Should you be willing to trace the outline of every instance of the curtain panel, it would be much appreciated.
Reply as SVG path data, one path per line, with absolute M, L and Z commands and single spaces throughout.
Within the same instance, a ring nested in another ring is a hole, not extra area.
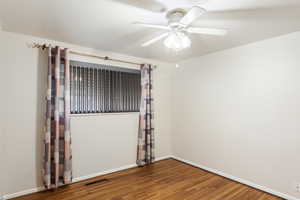
M 54 48 L 48 47 L 48 78 L 47 92 L 46 115 L 44 145 L 44 155 L 43 182 L 46 189 L 51 189 L 59 187 L 59 186 L 71 183 L 72 179 L 72 160 L 71 145 L 70 122 L 70 72 L 68 56 L 68 49 L 61 49 L 58 47 Z
M 143 64 L 141 67 L 141 100 L 140 107 L 139 126 L 138 137 L 137 160 L 137 166 L 143 166 L 151 164 L 155 160 L 154 149 L 154 125 L 153 123 L 154 119 L 153 96 L 152 92 L 153 88 L 153 72 L 154 66 L 147 64 Z

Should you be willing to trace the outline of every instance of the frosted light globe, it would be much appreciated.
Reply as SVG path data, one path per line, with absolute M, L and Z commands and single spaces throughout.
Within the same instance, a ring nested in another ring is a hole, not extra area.
M 191 45 L 191 41 L 185 33 L 181 32 L 171 32 L 168 37 L 165 39 L 164 44 L 166 47 L 175 51 L 180 51 L 184 49 L 189 48 Z

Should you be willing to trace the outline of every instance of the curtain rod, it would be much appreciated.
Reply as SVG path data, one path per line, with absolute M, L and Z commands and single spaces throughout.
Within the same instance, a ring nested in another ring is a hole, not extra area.
M 101 56 L 85 53 L 80 52 L 71 50 L 69 52 L 72 54 L 83 56 L 96 58 L 108 61 L 111 61 L 123 63 L 137 65 L 139 66 L 143 64 L 140 63 L 137 63 L 124 60 L 117 59 L 111 58 L 107 56 Z M 50 44 L 46 45 L 48 44 L 44 44 L 32 43 L 34 44 L 30 45 L 32 48 L 36 48 L 44 50 L 45 49 L 51 46 Z

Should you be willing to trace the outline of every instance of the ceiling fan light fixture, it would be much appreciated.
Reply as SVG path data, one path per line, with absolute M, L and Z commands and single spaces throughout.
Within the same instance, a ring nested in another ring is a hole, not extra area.
M 191 47 L 191 41 L 190 39 L 185 33 L 181 32 L 173 32 L 169 34 L 169 36 L 165 39 L 164 44 L 167 48 L 171 49 L 177 52 L 185 49 Z

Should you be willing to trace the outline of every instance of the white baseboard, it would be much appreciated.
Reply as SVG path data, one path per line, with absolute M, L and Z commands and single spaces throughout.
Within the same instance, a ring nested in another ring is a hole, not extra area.
M 129 165 L 123 166 L 119 168 L 115 168 L 113 169 L 107 170 L 97 173 L 91 174 L 86 176 L 76 177 L 78 178 L 73 178 L 73 183 L 81 181 L 92 178 L 108 174 L 124 170 L 129 169 L 134 167 L 138 167 L 137 166 L 136 164 L 131 164 Z M 155 162 L 169 158 L 173 157 L 171 155 L 169 156 L 160 157 L 154 160 L 157 161 Z
M 193 166 L 216 174 L 227 178 L 238 182 L 252 187 L 266 192 L 285 199 L 290 200 L 300 200 L 300 199 L 268 188 L 251 182 L 247 180 L 242 179 L 215 169 L 214 169 L 198 164 L 192 162 L 175 156 L 163 156 L 165 157 L 160 157 L 155 160 L 156 161 L 165 160 L 163 159 L 171 158 L 175 159 Z M 107 170 L 101 172 L 79 177 L 73 179 L 73 183 L 81 181 L 103 175 L 123 170 L 131 168 L 136 167 L 136 164 L 132 164 L 118 168 Z M 45 189 L 42 187 L 38 187 L 36 188 L 30 189 L 10 194 L 3 195 L 1 199 L 0 195 L 0 200 L 5 200 L 14 198 L 30 194 L 37 192 L 43 191 Z
M 119 171 L 128 169 L 138 166 L 135 164 L 131 164 L 129 165 L 123 166 L 121 167 L 103 171 L 101 172 L 88 175 L 74 178 L 73 179 L 72 183 L 73 183 L 96 177 Z M 10 194 L 5 194 L 1 199 L 1 195 L 0 197 L 0 200 L 5 200 L 14 198 L 30 194 L 38 192 L 45 190 L 44 187 L 36 187 L 38 188 L 34 188 Z M 156 162 L 162 160 L 173 157 L 171 155 L 169 156 L 165 156 L 155 159 Z
M 111 170 L 106 170 L 101 172 L 88 175 L 75 178 L 74 177 L 72 182 L 74 183 L 78 182 L 92 178 L 108 174 L 119 171 L 132 168 L 137 166 L 135 165 L 137 164 L 133 164 L 129 165 L 123 166 L 119 168 L 109 169 Z
M 173 156 L 171 155 L 167 155 L 169 156 L 163 156 L 155 159 L 155 162 L 160 161 L 166 159 L 173 158 Z
M 45 189 L 42 187 L 36 187 L 38 188 L 34 188 L 26 190 L 25 190 L 18 192 L 10 194 L 3 195 L 3 200 L 11 199 L 14 198 L 30 194 L 42 191 Z
M 174 156 L 163 156 L 165 157 L 160 157 L 155 160 L 156 161 L 165 160 L 163 159 L 171 158 L 175 159 L 193 166 L 216 174 L 227 178 L 238 182 L 252 187 L 266 192 L 285 199 L 290 200 L 300 200 L 300 199 L 297 198 L 286 194 L 275 191 L 264 186 L 259 185 L 251 182 L 247 180 L 242 179 L 215 169 L 210 168 L 199 164 L 196 164 L 190 161 Z M 123 170 L 135 167 L 138 166 L 135 164 L 132 164 L 118 168 L 107 170 L 101 172 L 79 177 L 73 179 L 73 183 L 81 181 L 103 175 Z M 5 200 L 14 198 L 34 193 L 39 192 L 44 190 L 44 188 L 42 187 L 38 187 L 36 188 L 30 189 L 10 194 L 3 195 L 3 197 L 0 196 L 0 200 Z
M 300 200 L 300 199 L 271 189 L 264 186 L 259 185 L 251 182 L 247 180 L 233 176 L 234 175 L 227 174 L 221 171 L 204 166 L 200 164 L 197 164 L 187 160 L 174 156 L 171 157 L 174 159 L 180 161 L 198 168 L 208 171 L 221 176 L 235 181 L 252 187 L 263 191 L 276 196 L 289 200 Z

